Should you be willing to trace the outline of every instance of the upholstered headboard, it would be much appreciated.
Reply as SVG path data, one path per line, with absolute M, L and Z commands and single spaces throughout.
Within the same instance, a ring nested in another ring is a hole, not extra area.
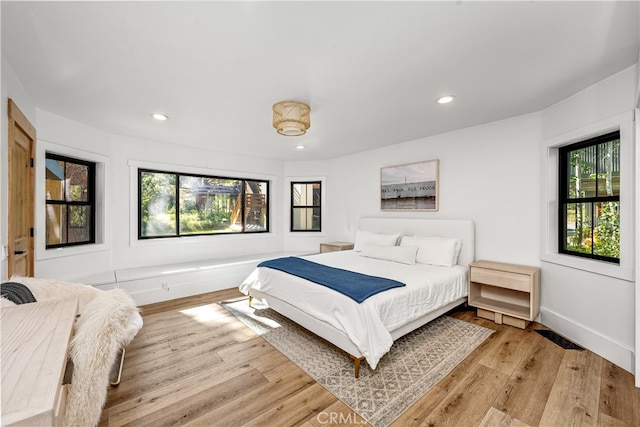
M 467 268 L 469 264 L 475 260 L 475 231 L 473 221 L 468 219 L 430 219 L 408 218 L 374 217 L 362 217 L 359 221 L 359 229 L 373 232 L 390 234 L 399 233 L 403 235 L 420 237 L 435 236 L 462 239 L 462 245 L 458 259 L 458 264 Z

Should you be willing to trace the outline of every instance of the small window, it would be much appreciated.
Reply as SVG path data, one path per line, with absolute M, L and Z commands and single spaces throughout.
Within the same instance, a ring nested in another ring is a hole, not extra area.
M 69 246 L 95 243 L 95 163 L 77 159 L 46 153 L 46 249 Z
M 139 169 L 139 239 L 218 234 L 268 232 L 268 213 L 268 182 L 233 178 L 196 175 L 150 170 Z
M 559 252 L 616 263 L 620 263 L 620 134 L 618 131 L 563 147 L 559 151 Z
M 291 182 L 291 231 L 294 232 L 306 231 L 321 232 L 321 182 Z

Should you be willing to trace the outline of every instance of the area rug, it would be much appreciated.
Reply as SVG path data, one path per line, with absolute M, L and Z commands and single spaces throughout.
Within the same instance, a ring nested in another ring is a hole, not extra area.
M 371 370 L 365 361 L 361 364 L 359 379 L 354 377 L 353 361 L 347 354 L 254 299 L 252 308 L 246 300 L 222 304 L 235 316 L 253 330 L 374 427 L 386 427 L 442 379 L 491 334 L 492 330 L 444 315 L 397 340 L 389 352 L 381 360 L 375 370 Z

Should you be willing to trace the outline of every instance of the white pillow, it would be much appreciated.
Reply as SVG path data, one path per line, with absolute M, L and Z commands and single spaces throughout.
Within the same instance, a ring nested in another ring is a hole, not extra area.
M 399 245 L 402 246 L 415 246 L 418 244 L 416 236 L 411 236 L 403 235 L 401 238 Z
M 361 252 L 361 256 L 378 259 L 392 261 L 405 264 L 412 265 L 416 264 L 416 255 L 418 250 L 418 246 L 386 246 L 364 245 Z
M 400 234 L 384 234 L 361 230 L 357 230 L 354 246 L 354 251 L 361 252 L 363 245 L 386 246 L 395 246 L 400 238 Z
M 450 267 L 456 265 L 460 251 L 462 243 L 460 239 L 437 237 L 420 237 L 404 236 L 401 242 L 401 246 L 408 245 L 412 246 L 417 245 L 418 249 L 416 257 L 416 262 L 425 264 Z
M 453 264 L 456 265 L 458 262 L 459 255 L 461 251 L 462 244 L 462 240 L 460 239 L 453 239 L 457 241 L 456 242 L 455 252 L 453 260 Z

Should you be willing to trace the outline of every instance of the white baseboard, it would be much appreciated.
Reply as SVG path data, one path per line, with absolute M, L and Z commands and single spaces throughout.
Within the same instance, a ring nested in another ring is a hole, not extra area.
M 170 286 L 168 290 L 160 289 L 151 289 L 136 291 L 127 289 L 127 283 L 120 284 L 121 288 L 125 289 L 134 300 L 138 306 L 176 299 L 186 297 L 237 287 L 247 275 L 240 277 L 227 278 L 227 280 L 216 280 L 216 279 L 190 283 L 180 284 Z
M 555 312 L 541 308 L 539 322 L 552 330 L 620 367 L 633 374 L 635 369 L 635 358 L 633 349 L 610 338 L 602 335 L 598 332 L 591 329 Z
M 201 272 L 181 275 L 180 274 L 162 278 L 148 278 L 95 286 L 97 288 L 105 290 L 118 287 L 126 291 L 134 300 L 138 306 L 180 298 L 237 287 L 250 274 L 254 267 L 250 266 L 241 267 L 218 269 L 215 274 Z
M 101 290 L 106 290 L 118 287 L 124 290 L 133 298 L 137 305 L 143 305 L 237 287 L 245 280 L 261 261 L 284 256 L 298 256 L 303 254 L 295 253 L 276 252 L 278 253 L 259 254 L 223 259 L 202 260 L 182 263 L 135 268 L 111 271 L 76 280 L 80 283 L 89 284 Z

